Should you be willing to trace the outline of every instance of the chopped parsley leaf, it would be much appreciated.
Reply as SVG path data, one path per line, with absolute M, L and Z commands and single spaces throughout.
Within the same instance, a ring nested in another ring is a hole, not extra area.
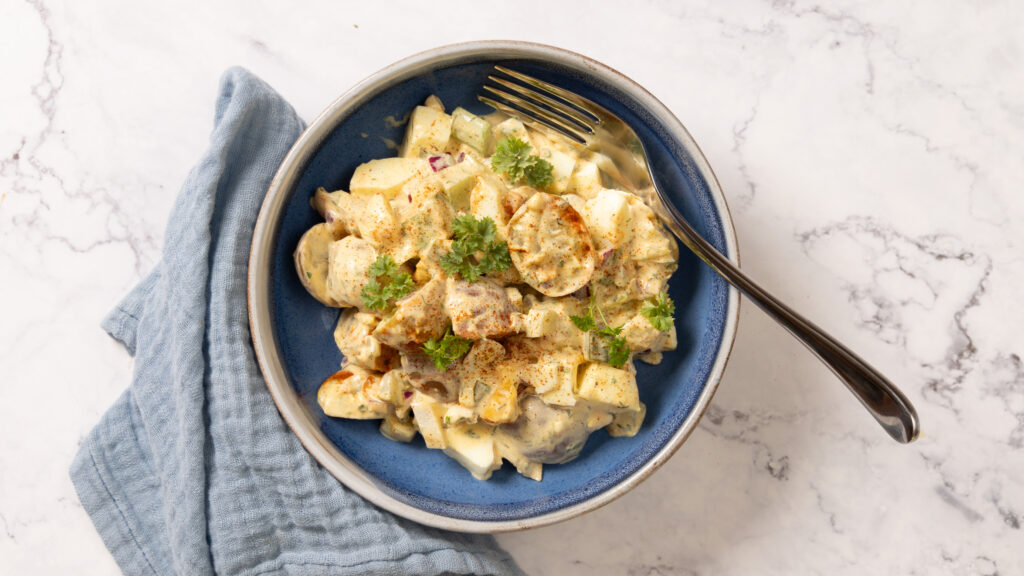
M 387 309 L 391 301 L 404 297 L 416 289 L 409 273 L 400 272 L 398 266 L 389 255 L 381 255 L 368 267 L 369 280 L 361 292 L 361 298 L 368 309 L 381 311 Z
M 450 325 L 441 339 L 433 338 L 424 343 L 422 348 L 425 353 L 430 356 L 435 366 L 440 370 L 446 370 L 453 363 L 466 354 L 469 350 L 472 340 L 462 338 L 453 334 Z
M 448 275 L 454 277 L 458 276 L 468 282 L 475 282 L 482 275 L 493 272 L 499 272 L 509 268 L 512 263 L 506 242 L 496 242 L 496 227 L 492 218 L 488 217 L 479 220 L 470 214 L 457 217 L 453 223 L 454 240 L 451 251 L 441 257 L 440 266 Z
M 630 350 L 624 338 L 620 336 L 623 326 L 613 327 L 608 324 L 602 310 L 595 300 L 592 292 L 591 301 L 588 307 L 587 314 L 583 316 L 570 315 L 570 319 L 576 327 L 585 332 L 593 332 L 604 340 L 608 347 L 608 363 L 615 367 L 620 368 L 629 360 Z M 594 316 L 595 308 L 600 316 L 604 327 L 599 330 L 597 328 L 597 322 Z
M 649 320 L 652 326 L 658 330 L 666 332 L 671 330 L 674 320 L 673 314 L 675 310 L 673 302 L 666 293 L 659 293 L 656 297 L 645 302 L 641 308 L 640 313 Z
M 491 160 L 493 170 L 507 175 L 512 182 L 517 183 L 524 180 L 530 186 L 536 188 L 543 188 L 551 184 L 553 178 L 552 174 L 553 166 L 550 162 L 530 153 L 532 149 L 530 144 L 522 140 L 512 137 L 506 137 L 499 141 Z

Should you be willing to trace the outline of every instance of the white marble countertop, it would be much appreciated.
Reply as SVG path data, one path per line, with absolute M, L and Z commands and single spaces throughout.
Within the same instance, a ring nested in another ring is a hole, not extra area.
M 600 510 L 561 525 L 498 537 L 529 573 L 538 575 L 887 574 L 1024 574 L 1024 308 L 1024 35 L 1024 5 L 1015 0 L 935 4 L 883 2 L 642 2 L 573 8 L 535 1 L 431 4 L 333 3 L 174 2 L 0 0 L 0 426 L 0 574 L 117 574 L 116 566 L 80 506 L 66 472 L 80 441 L 129 382 L 131 359 L 97 327 L 102 315 L 156 262 L 171 201 L 208 137 L 218 77 L 229 64 L 243 64 L 275 86 L 307 120 L 355 82 L 398 58 L 435 45 L 472 39 L 515 38 L 555 44 L 592 56 L 630 75 L 664 101 L 692 131 L 722 181 L 738 230 L 745 270 L 860 352 L 897 381 L 919 409 L 925 434 L 910 447 L 893 443 L 826 369 L 754 307 L 744 306 L 734 353 L 712 406 L 698 429 L 670 463 L 633 492 Z

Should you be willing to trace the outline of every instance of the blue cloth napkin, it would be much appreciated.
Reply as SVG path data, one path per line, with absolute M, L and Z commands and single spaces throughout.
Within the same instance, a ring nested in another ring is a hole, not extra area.
M 399 519 L 371 505 L 341 485 L 309 456 L 281 419 L 255 363 L 247 319 L 246 278 L 251 235 L 262 200 L 275 171 L 305 125 L 290 106 L 267 85 L 243 69 L 233 68 L 222 78 L 210 147 L 183 185 L 168 224 L 161 263 L 107 317 L 102 326 L 135 356 L 134 380 L 83 443 L 70 472 L 82 504 L 125 574 L 204 576 L 204 575 L 519 574 L 517 566 L 492 538 L 444 532 Z

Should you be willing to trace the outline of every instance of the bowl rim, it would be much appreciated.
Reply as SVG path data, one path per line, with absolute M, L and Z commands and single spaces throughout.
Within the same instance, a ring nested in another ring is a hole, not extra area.
M 538 43 L 503 40 L 486 40 L 444 45 L 412 55 L 387 66 L 363 80 L 337 98 L 314 119 L 288 152 L 270 184 L 255 225 L 249 258 L 247 300 L 250 331 L 257 362 L 273 400 L 286 423 L 305 448 L 323 467 L 348 488 L 385 510 L 427 526 L 469 533 L 499 533 L 544 526 L 570 519 L 603 506 L 623 495 L 648 477 L 671 457 L 694 430 L 717 389 L 734 343 L 739 314 L 739 294 L 733 286 L 728 287 L 726 319 L 719 348 L 703 389 L 690 413 L 662 448 L 647 462 L 614 486 L 581 502 L 535 516 L 512 520 L 469 520 L 436 514 L 397 500 L 377 486 L 373 477 L 341 453 L 313 421 L 290 384 L 277 349 L 273 331 L 270 295 L 270 273 L 274 242 L 279 228 L 279 216 L 287 199 L 285 192 L 293 187 L 315 151 L 335 127 L 340 117 L 369 97 L 371 92 L 396 84 L 420 73 L 425 69 L 480 56 L 538 58 L 571 68 L 584 69 L 634 97 L 692 154 L 695 167 L 705 181 L 719 215 L 729 260 L 739 266 L 738 244 L 731 214 L 717 178 L 700 148 L 685 127 L 666 106 L 632 79 L 600 62 L 568 50 Z

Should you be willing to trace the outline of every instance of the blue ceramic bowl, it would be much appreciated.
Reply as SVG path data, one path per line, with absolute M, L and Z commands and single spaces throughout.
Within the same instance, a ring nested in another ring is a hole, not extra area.
M 283 163 L 270 188 L 255 229 L 250 268 L 249 294 L 252 334 L 261 369 L 281 413 L 310 453 L 343 483 L 382 508 L 427 525 L 469 532 L 497 532 L 549 524 L 595 509 L 627 491 L 667 460 L 692 431 L 715 391 L 732 343 L 738 310 L 738 294 L 688 251 L 682 248 L 679 269 L 670 282 L 680 346 L 655 367 L 638 362 L 640 395 L 648 410 L 645 423 L 636 437 L 612 439 L 602 430 L 592 435 L 580 457 L 567 464 L 546 466 L 541 483 L 522 477 L 507 464 L 487 482 L 478 481 L 443 452 L 426 449 L 420 438 L 408 445 L 391 441 L 378 434 L 378 422 L 335 419 L 324 416 L 315 400 L 320 383 L 337 370 L 342 359 L 331 336 L 339 311 L 322 306 L 304 291 L 295 273 L 291 256 L 302 233 L 320 220 L 308 201 L 317 187 L 346 190 L 355 167 L 368 160 L 395 155 L 393 142 L 401 142 L 404 129 L 394 123 L 430 94 L 437 94 L 449 109 L 459 105 L 478 113 L 490 112 L 475 98 L 486 77 L 497 63 L 578 92 L 624 118 L 640 136 L 678 208 L 709 241 L 736 261 L 736 242 L 725 201 L 707 161 L 683 126 L 661 103 L 628 78 L 583 56 L 542 45 L 498 41 L 451 45 L 413 56 L 377 73 L 331 104 L 299 139 Z

